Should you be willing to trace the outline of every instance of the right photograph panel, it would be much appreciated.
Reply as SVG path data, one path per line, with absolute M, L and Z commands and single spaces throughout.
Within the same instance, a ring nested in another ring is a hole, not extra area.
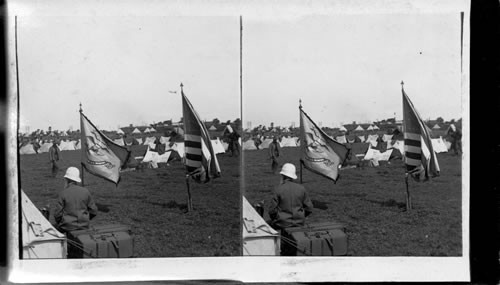
M 444 14 L 397 14 L 310 16 L 273 19 L 242 18 L 242 84 L 243 88 L 242 137 L 243 173 L 242 235 L 244 255 L 275 256 L 463 256 L 462 183 L 462 60 L 463 16 L 459 13 Z

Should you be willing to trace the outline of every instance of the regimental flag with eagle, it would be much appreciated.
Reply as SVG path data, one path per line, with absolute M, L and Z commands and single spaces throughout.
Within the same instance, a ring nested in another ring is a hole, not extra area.
M 347 147 L 331 138 L 319 128 L 307 114 L 303 111 L 300 105 L 300 136 L 301 162 L 305 168 L 315 173 L 326 177 L 336 182 L 339 176 L 338 172 L 340 167 L 348 157 L 349 151 Z
M 183 110 L 184 132 L 185 160 L 186 172 L 197 182 L 202 183 L 206 183 L 212 178 L 220 177 L 221 172 L 217 158 L 212 146 L 208 131 L 191 104 L 183 92 L 181 87 L 181 91 Z
M 83 166 L 88 172 L 117 184 L 120 179 L 120 170 L 124 167 L 130 156 L 130 152 L 124 147 L 118 145 L 98 130 L 84 114 L 80 110 L 81 132 L 81 154 L 82 152 L 81 162 Z
M 403 88 L 402 87 L 403 103 L 403 124 L 405 161 L 407 173 L 411 175 L 416 181 L 427 180 L 431 177 L 439 176 L 440 170 L 436 154 L 433 148 L 430 134 L 430 130 L 425 124 L 419 115 Z

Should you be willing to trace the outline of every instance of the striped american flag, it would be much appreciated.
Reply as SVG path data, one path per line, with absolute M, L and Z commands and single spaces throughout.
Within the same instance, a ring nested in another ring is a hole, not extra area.
M 220 177 L 220 169 L 215 152 L 213 150 L 209 134 L 205 126 L 197 114 L 190 102 L 181 90 L 183 109 L 184 132 L 185 162 L 186 171 L 196 182 L 208 182 L 211 177 Z
M 416 180 L 427 180 L 431 177 L 439 176 L 440 171 L 438 161 L 432 145 L 430 130 L 425 124 L 414 107 L 404 90 L 402 88 L 403 100 L 403 123 L 404 141 L 405 161 L 407 173 L 411 174 Z

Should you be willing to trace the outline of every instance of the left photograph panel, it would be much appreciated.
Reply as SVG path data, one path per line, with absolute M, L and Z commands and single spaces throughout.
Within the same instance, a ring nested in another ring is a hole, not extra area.
M 238 17 L 113 17 L 26 16 L 15 18 L 15 34 L 16 68 L 18 103 L 18 124 L 17 128 L 19 191 L 19 259 L 75 258 L 123 258 L 241 256 L 240 209 L 240 142 L 241 125 L 240 102 L 240 25 Z

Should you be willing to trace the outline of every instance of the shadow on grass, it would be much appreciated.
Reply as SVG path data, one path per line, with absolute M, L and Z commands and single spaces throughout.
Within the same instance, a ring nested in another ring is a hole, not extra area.
M 182 212 L 187 212 L 187 204 L 183 203 L 184 204 L 180 204 L 173 200 L 170 201 L 166 203 L 152 202 L 150 202 L 150 204 L 160 206 L 163 208 L 175 209 L 176 208 Z
M 111 205 L 96 203 L 96 205 L 98 209 L 98 211 L 106 213 L 110 211 L 109 207 L 111 206 Z
M 383 207 L 395 207 L 399 209 L 400 210 L 406 210 L 406 204 L 401 202 L 398 202 L 393 199 L 390 199 L 385 201 L 381 201 L 365 199 L 363 200 L 373 203 L 378 204 Z
M 329 203 L 319 201 L 317 200 L 312 200 L 313 206 L 315 208 L 323 210 L 329 209 L 328 208 L 327 204 Z

